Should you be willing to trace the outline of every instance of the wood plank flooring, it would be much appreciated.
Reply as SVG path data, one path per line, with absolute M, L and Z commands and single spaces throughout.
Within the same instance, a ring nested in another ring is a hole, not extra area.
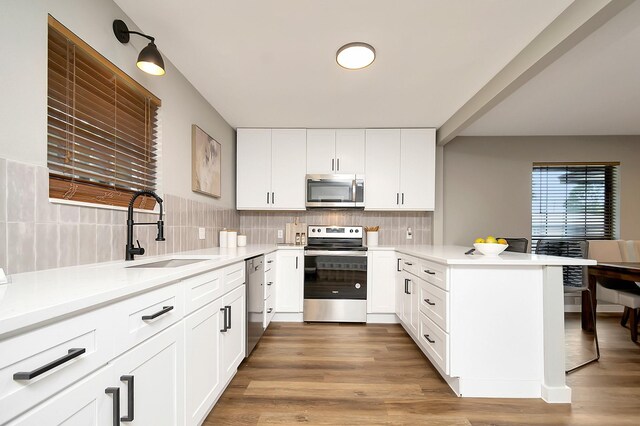
M 242 364 L 237 374 L 205 422 L 205 426 L 224 425 L 313 424 L 328 425 L 500 425 L 640 425 L 640 345 L 630 341 L 629 329 L 619 326 L 620 314 L 602 314 L 597 318 L 602 360 L 569 375 L 567 381 L 573 392 L 573 404 L 548 404 L 538 399 L 509 399 L 457 398 L 400 325 L 371 325 L 272 323 L 249 359 Z M 592 335 L 581 332 L 578 314 L 567 314 L 567 365 L 588 356 L 593 352 Z

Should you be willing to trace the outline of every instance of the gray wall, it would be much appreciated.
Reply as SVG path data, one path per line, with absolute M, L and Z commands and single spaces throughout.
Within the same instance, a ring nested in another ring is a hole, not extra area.
M 47 147 L 46 143 L 47 75 L 47 14 L 50 14 L 108 59 L 156 95 L 162 100 L 159 125 L 161 147 L 159 172 L 161 192 L 212 204 L 219 208 L 235 208 L 235 131 L 183 76 L 165 55 L 166 75 L 161 77 L 151 76 L 140 71 L 135 65 L 138 53 L 149 41 L 134 35 L 126 46 L 117 41 L 112 30 L 112 20 L 123 19 L 132 31 L 138 29 L 112 0 L 3 0 L 0 16 L 0 49 L 4 58 L 0 83 L 0 120 L 4 126 L 0 136 L 0 158 L 46 167 Z M 196 124 L 222 144 L 222 198 L 215 199 L 191 192 L 191 124 Z M 157 44 L 162 52 L 162 42 L 158 39 Z
M 581 162 L 620 161 L 619 224 L 619 237 L 623 239 L 640 239 L 640 136 L 572 136 L 568 137 L 549 136 L 545 137 L 458 137 L 444 147 L 444 243 L 470 245 L 475 238 L 490 234 L 495 235 L 531 238 L 531 175 L 533 162 Z
M 148 42 L 134 35 L 126 46 L 118 42 L 112 32 L 112 20 L 123 19 L 132 31 L 138 29 L 112 0 L 2 0 L 0 19 L 0 49 L 4 58 L 0 73 L 0 121 L 4 130 L 0 133 L 0 266 L 10 273 L 14 273 L 124 258 L 125 219 L 122 211 L 52 204 L 48 202 L 47 156 L 47 13 L 51 15 L 162 100 L 159 118 L 159 191 L 166 201 L 167 223 L 166 243 L 156 244 L 148 229 L 136 229 L 136 236 L 151 254 L 168 253 L 217 245 L 217 231 L 222 228 L 238 228 L 239 220 L 235 207 L 235 131 L 183 76 L 165 55 L 166 76 L 160 77 L 149 76 L 136 68 L 135 63 L 139 52 Z M 222 198 L 216 199 L 191 192 L 191 124 L 196 124 L 222 144 Z M 207 237 L 204 241 L 197 238 L 197 227 L 207 228 Z M 158 47 L 162 52 L 162 41 L 157 40 Z

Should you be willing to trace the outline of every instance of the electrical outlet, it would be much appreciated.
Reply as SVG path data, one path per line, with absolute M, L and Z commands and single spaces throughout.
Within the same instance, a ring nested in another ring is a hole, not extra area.
M 206 237 L 206 229 L 204 227 L 200 227 L 198 228 L 199 238 L 200 240 L 204 240 Z
M 284 238 L 283 234 L 283 230 L 279 229 L 278 228 L 277 237 L 279 239 L 280 239 Z
M 413 237 L 412 231 L 411 227 L 408 227 L 406 233 L 406 239 L 411 240 Z

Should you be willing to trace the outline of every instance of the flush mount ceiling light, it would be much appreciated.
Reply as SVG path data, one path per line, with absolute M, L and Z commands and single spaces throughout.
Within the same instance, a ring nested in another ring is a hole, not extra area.
M 336 58 L 338 64 L 344 68 L 354 70 L 366 67 L 374 61 L 375 57 L 375 49 L 369 44 L 361 42 L 353 42 L 343 46 L 337 51 Z
M 116 37 L 121 43 L 125 44 L 129 42 L 130 38 L 130 34 L 137 34 L 150 40 L 150 42 L 140 53 L 138 57 L 137 64 L 138 68 L 147 73 L 160 76 L 165 74 L 164 64 L 163 59 L 154 42 L 155 38 L 136 31 L 129 31 L 129 30 L 125 22 L 121 20 L 113 20 L 113 30 Z

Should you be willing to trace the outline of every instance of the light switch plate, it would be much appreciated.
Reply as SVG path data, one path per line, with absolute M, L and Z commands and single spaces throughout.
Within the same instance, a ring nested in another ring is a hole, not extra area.
M 411 240 L 413 236 L 412 233 L 412 231 L 411 227 L 408 227 L 406 233 L 406 239 Z
M 278 239 L 282 239 L 283 237 L 283 230 L 279 229 L 278 228 L 277 237 Z
M 199 238 L 200 240 L 204 240 L 206 237 L 206 231 L 204 227 L 200 227 L 198 228 Z

